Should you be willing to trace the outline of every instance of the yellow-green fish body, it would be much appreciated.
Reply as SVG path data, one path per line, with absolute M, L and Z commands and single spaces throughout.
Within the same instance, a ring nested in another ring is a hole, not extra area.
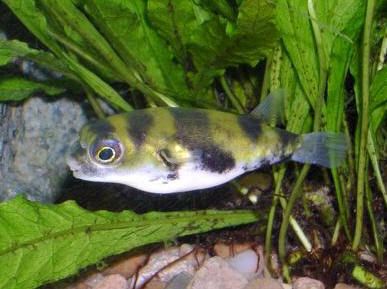
M 322 133 L 299 135 L 283 130 L 271 127 L 254 115 L 237 115 L 221 111 L 187 108 L 160 108 L 139 109 L 129 113 L 115 115 L 87 125 L 82 129 L 79 142 L 68 159 L 68 163 L 75 177 L 85 180 L 126 184 L 141 190 L 156 193 L 168 193 L 188 191 L 213 187 L 229 181 L 246 172 L 254 170 L 264 165 L 276 163 L 288 159 L 309 163 L 315 163 L 326 166 L 332 166 L 341 161 L 345 152 L 345 143 L 341 135 Z

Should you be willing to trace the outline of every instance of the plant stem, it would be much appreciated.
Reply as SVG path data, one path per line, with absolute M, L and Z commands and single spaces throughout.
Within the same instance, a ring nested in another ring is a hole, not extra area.
M 277 174 L 277 178 L 275 178 L 275 189 L 271 207 L 269 212 L 267 224 L 266 228 L 265 243 L 265 262 L 268 266 L 272 265 L 269 262 L 272 249 L 272 233 L 274 224 L 274 220 L 275 214 L 279 199 L 279 195 L 281 187 L 282 181 L 284 177 L 286 171 L 286 167 L 282 165 L 278 173 Z
M 301 191 L 301 187 L 311 165 L 306 164 L 308 165 L 304 165 L 298 177 L 291 193 L 287 204 L 284 212 L 282 222 L 280 227 L 279 238 L 278 251 L 281 262 L 285 265 L 283 266 L 286 267 L 286 236 L 288 227 L 290 220 L 290 216 L 295 203 L 299 196 Z M 289 276 L 284 276 L 288 279 L 289 279 Z
M 233 105 L 237 110 L 240 114 L 246 113 L 244 109 L 237 98 L 231 90 L 226 80 L 224 75 L 223 75 L 219 78 L 223 89 Z
M 354 237 L 352 245 L 352 249 L 356 251 L 360 244 L 363 225 L 364 205 L 365 183 L 365 179 L 367 175 L 366 169 L 367 157 L 367 141 L 368 133 L 369 93 L 369 83 L 370 81 L 369 76 L 370 40 L 374 10 L 375 6 L 375 0 L 367 0 L 366 16 L 363 33 L 362 46 L 362 71 L 361 88 L 362 94 L 360 110 L 361 121 L 360 126 L 360 142 L 358 154 L 359 158 L 357 172 L 357 192 L 356 215 L 356 221 Z
M 387 193 L 383 178 L 378 162 L 378 158 L 374 141 L 374 137 L 372 135 L 371 129 L 369 129 L 368 134 L 368 139 L 367 148 L 369 156 L 374 172 L 375 178 L 376 178 L 376 182 L 381 193 L 383 198 L 385 207 L 387 208 Z
M 383 243 L 380 237 L 380 235 L 378 231 L 377 222 L 375 218 L 375 217 L 372 206 L 372 193 L 368 183 L 365 186 L 365 199 L 369 216 L 370 223 L 371 225 L 371 229 L 375 244 L 375 249 L 377 258 L 380 263 L 383 261 L 383 254 L 384 252 Z
M 326 53 L 322 41 L 321 32 L 317 22 L 316 14 L 314 8 L 312 0 L 308 0 L 308 11 L 310 15 L 313 30 L 319 59 L 319 65 L 320 69 L 319 74 L 319 89 L 315 105 L 315 114 L 313 128 L 314 132 L 320 129 L 322 109 L 324 102 L 324 97 L 327 79 L 328 76 L 327 69 Z M 289 272 L 288 267 L 285 261 L 286 253 L 286 235 L 290 219 L 291 212 L 295 204 L 301 193 L 301 187 L 310 167 L 309 163 L 303 166 L 303 167 L 297 179 L 293 189 L 290 195 L 289 200 L 284 213 L 283 220 L 280 227 L 279 240 L 279 256 L 281 261 L 284 265 L 284 273 Z M 285 278 L 289 279 L 291 277 L 285 274 Z

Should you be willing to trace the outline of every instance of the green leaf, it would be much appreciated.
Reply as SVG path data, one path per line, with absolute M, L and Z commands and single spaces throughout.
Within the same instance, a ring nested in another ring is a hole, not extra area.
M 39 1 L 40 6 L 46 17 L 46 20 L 49 26 L 48 33 L 52 38 L 65 45 L 71 51 L 76 53 L 80 58 L 78 62 L 82 61 L 94 71 L 97 71 L 101 77 L 108 79 L 120 80 L 122 81 L 132 77 L 132 74 L 126 69 L 125 65 L 112 48 L 108 42 L 99 32 L 82 12 L 76 7 L 72 1 L 68 0 L 64 1 L 50 0 Z M 62 49 L 58 55 L 69 54 L 66 50 Z
M 364 17 L 365 4 L 361 1 L 353 0 L 342 0 L 336 1 L 330 11 L 346 11 L 346 13 L 339 14 L 327 12 L 327 15 L 333 14 L 333 19 L 322 18 L 322 21 L 329 21 L 326 23 L 334 23 L 335 26 L 333 31 L 328 31 L 323 35 L 328 39 L 323 43 L 331 45 L 329 48 L 330 54 L 329 72 L 327 94 L 327 112 L 326 116 L 327 124 L 327 130 L 332 131 L 340 131 L 344 114 L 344 103 L 345 99 L 344 90 L 344 84 L 351 58 L 354 52 L 354 43 L 359 39 Z
M 0 101 L 19 101 L 24 99 L 30 96 L 35 92 L 42 91 L 46 94 L 51 95 L 57 95 L 64 92 L 66 90 L 62 87 L 58 87 L 48 83 L 36 82 L 22 78 L 12 77 L 14 78 L 10 78 L 0 79 Z
M 7 64 L 15 58 L 20 57 L 31 60 L 47 68 L 55 71 L 60 72 L 71 78 L 70 72 L 66 65 L 52 54 L 48 52 L 40 50 L 30 48 L 27 43 L 22 42 L 17 40 L 0 40 L 0 66 Z
M 57 55 L 59 55 L 61 51 L 61 48 L 58 44 L 47 32 L 49 31 L 49 27 L 47 24 L 46 18 L 42 10 L 37 7 L 37 1 L 31 0 L 4 0 L 4 2 L 13 12 L 19 19 L 39 40 L 53 51 Z
M 306 95 L 312 107 L 314 107 L 318 93 L 319 74 L 318 67 L 318 57 L 314 41 L 314 36 L 308 15 L 307 1 L 301 0 L 279 0 L 277 3 L 276 21 L 286 50 L 299 78 L 300 84 Z
M 232 5 L 230 5 L 229 1 L 225 0 L 200 0 L 196 2 L 204 8 L 206 8 L 216 14 L 219 14 L 225 18 L 226 18 L 231 21 L 235 21 L 237 13 L 234 6 L 233 8 Z
M 279 36 L 275 24 L 275 5 L 270 1 L 248 0 L 244 0 L 240 6 L 235 28 L 235 31 L 229 32 L 228 35 L 232 38 L 226 42 L 229 45 L 225 47 L 220 47 L 221 54 L 217 59 L 224 65 L 236 65 L 245 63 L 254 66 L 263 58 L 269 55 L 276 44 Z
M 7 64 L 13 60 L 16 56 L 22 56 L 26 53 L 19 53 L 15 51 L 16 49 L 11 48 L 13 43 L 16 43 L 13 41 L 0 40 L 0 66 L 6 65 Z M 26 48 L 28 48 L 27 44 L 17 41 L 16 42 L 17 42 L 21 43 L 16 45 L 15 44 L 16 48 L 20 45 L 21 46 L 21 50 L 23 50 Z
M 31 202 L 21 198 L 16 199 L 0 204 L 0 288 L 9 289 L 30 289 L 65 277 L 75 273 L 81 268 L 94 263 L 108 256 L 121 253 L 141 245 L 168 240 L 176 237 L 208 231 L 223 227 L 249 223 L 256 221 L 260 218 L 251 211 L 206 211 L 159 213 L 154 212 L 141 215 L 128 211 L 114 213 L 105 211 L 89 212 L 79 207 L 72 201 L 57 205 L 45 205 Z
M 250 0 L 243 1 L 234 23 L 218 14 L 214 13 L 212 9 L 205 9 L 205 3 L 197 3 L 193 1 L 179 1 L 153 0 L 148 2 L 148 15 L 152 24 L 162 37 L 168 40 L 172 47 L 178 60 L 186 68 L 186 76 L 194 92 L 194 96 L 203 94 L 216 77 L 223 75 L 225 68 L 242 64 L 256 65 L 260 59 L 267 55 L 277 41 L 278 36 L 273 22 L 274 16 L 274 7 L 268 1 Z
M 64 56 L 69 66 L 72 70 L 85 84 L 91 88 L 100 96 L 112 104 L 124 111 L 130 111 L 134 109 L 108 84 L 95 74 L 80 64 L 72 58 L 64 54 Z
M 182 66 L 174 61 L 174 55 L 165 42 L 149 25 L 146 15 L 146 2 L 141 0 L 129 1 L 122 1 L 118 0 L 110 1 L 101 1 L 87 0 L 85 9 L 97 27 L 103 32 L 104 36 L 120 55 L 121 58 L 141 75 L 145 83 L 157 91 L 175 99 L 186 98 L 190 95 L 184 76 L 184 71 Z
M 372 82 L 370 89 L 370 127 L 371 135 L 375 136 L 383 120 L 386 116 L 387 108 L 387 69 L 385 66 L 383 69 L 377 72 Z
M 290 60 L 288 55 L 284 54 L 281 58 L 280 63 L 280 73 L 279 77 L 280 83 L 280 87 L 285 90 L 285 113 L 287 121 L 286 129 L 292 132 L 299 133 L 310 131 L 312 121 L 310 113 L 310 106 L 297 78 L 296 72 L 293 68 Z

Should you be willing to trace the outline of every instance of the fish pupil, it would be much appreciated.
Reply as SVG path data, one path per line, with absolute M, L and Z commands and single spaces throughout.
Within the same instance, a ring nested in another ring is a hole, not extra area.
M 114 152 L 112 148 L 106 147 L 101 149 L 98 155 L 99 159 L 103 161 L 107 161 L 111 160 L 114 155 Z

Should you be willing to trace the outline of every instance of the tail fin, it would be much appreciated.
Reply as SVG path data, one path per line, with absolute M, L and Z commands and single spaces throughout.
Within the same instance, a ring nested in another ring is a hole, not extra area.
M 315 133 L 310 133 L 302 135 L 302 143 L 300 148 L 299 148 L 292 154 L 291 159 L 298 162 L 305 163 L 316 164 L 322 166 L 331 168 L 339 166 L 345 158 L 347 149 L 347 144 L 346 139 L 344 134 L 334 133 L 317 132 Z

